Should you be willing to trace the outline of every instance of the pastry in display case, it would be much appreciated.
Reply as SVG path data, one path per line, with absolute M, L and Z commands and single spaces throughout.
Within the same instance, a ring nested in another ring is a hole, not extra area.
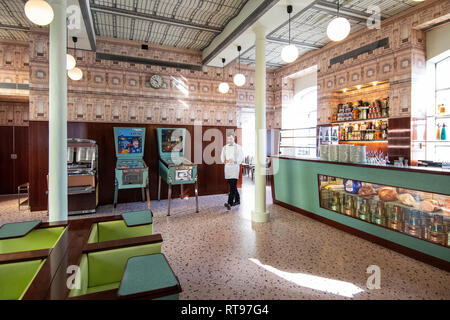
M 450 248 L 450 196 L 446 195 L 398 187 L 323 175 L 319 175 L 319 183 L 320 207 L 393 230 Z

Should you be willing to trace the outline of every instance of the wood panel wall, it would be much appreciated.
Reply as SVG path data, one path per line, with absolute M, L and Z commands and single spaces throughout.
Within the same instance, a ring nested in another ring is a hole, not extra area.
M 1 139 L 0 148 L 0 194 L 12 194 L 17 192 L 17 188 L 19 185 L 28 181 L 28 127 L 22 126 L 0 126 L 0 135 Z M 15 159 L 11 159 L 11 156 L 14 152 L 18 157 Z
M 113 127 L 118 126 L 134 126 L 129 124 L 74 122 L 68 122 L 68 137 L 93 139 L 97 142 L 99 150 L 99 205 L 111 204 L 113 200 L 114 186 L 114 171 L 116 162 Z M 30 121 L 29 129 L 29 147 L 30 205 L 32 210 L 47 210 L 47 189 L 46 176 L 48 172 L 48 122 L 40 121 Z M 228 192 L 228 185 L 224 177 L 224 171 L 223 164 L 214 164 L 208 165 L 204 163 L 198 165 L 199 195 L 223 194 Z M 156 132 L 156 128 L 168 126 L 148 124 L 146 125 L 133 125 L 146 128 L 146 134 L 144 160 L 149 167 L 150 185 L 150 198 L 153 200 L 157 199 L 158 169 L 158 154 Z M 125 202 L 140 201 L 141 197 L 140 190 L 119 190 L 119 202 Z M 202 134 L 212 128 L 220 130 L 223 136 L 223 141 L 219 142 L 222 146 L 225 142 L 226 130 L 236 130 L 236 127 L 209 127 L 203 126 Z M 200 147 L 186 144 L 186 151 L 192 155 L 191 159 L 194 160 L 194 147 Z M 186 185 L 185 190 L 185 195 L 193 196 L 193 185 Z M 167 198 L 167 185 L 162 183 L 161 199 Z M 194 138 L 194 126 L 180 126 L 172 125 L 168 127 L 185 127 Z M 180 188 L 176 185 L 173 189 L 173 197 L 179 196 Z M 202 153 L 212 141 L 203 141 L 201 147 Z

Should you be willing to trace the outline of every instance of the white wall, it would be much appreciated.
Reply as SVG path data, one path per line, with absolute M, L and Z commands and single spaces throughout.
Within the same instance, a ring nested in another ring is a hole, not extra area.
M 448 24 L 431 30 L 426 33 L 426 48 L 427 60 L 434 62 L 438 62 L 448 56 L 450 52 L 450 24 Z
M 317 86 L 317 71 L 314 71 L 314 72 L 307 74 L 296 79 L 294 79 L 294 95 L 305 89 L 313 86 Z

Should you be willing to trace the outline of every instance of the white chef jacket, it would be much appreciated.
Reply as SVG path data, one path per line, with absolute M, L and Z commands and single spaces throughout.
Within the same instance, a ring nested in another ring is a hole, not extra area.
M 225 179 L 239 179 L 240 164 L 243 162 L 244 157 L 241 146 L 235 143 L 231 145 L 227 144 L 223 147 L 221 154 L 221 160 L 223 163 L 227 160 L 233 160 L 233 163 L 226 163 L 224 167 L 225 167 Z

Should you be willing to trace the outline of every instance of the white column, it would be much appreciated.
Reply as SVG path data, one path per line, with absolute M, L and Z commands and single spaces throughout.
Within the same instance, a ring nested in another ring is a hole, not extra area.
M 48 186 L 49 192 L 48 199 L 49 221 L 57 221 L 66 220 L 68 216 L 67 173 L 67 86 L 66 63 L 66 29 L 66 0 L 48 0 L 54 11 L 54 19 L 50 25 L 49 50 L 49 173 L 49 181 Z
M 266 167 L 265 163 L 266 159 L 266 78 L 265 49 L 266 40 L 265 37 L 266 28 L 260 25 L 254 28 L 255 36 L 255 46 L 256 50 L 255 69 L 255 129 L 256 133 L 255 158 L 255 208 L 252 214 L 252 221 L 257 222 L 265 222 L 269 221 L 269 214 L 266 209 Z

